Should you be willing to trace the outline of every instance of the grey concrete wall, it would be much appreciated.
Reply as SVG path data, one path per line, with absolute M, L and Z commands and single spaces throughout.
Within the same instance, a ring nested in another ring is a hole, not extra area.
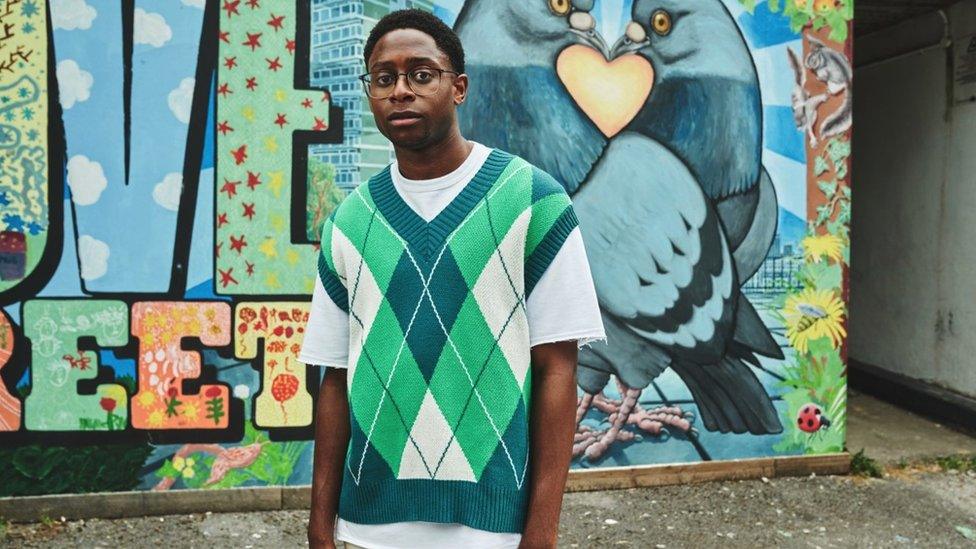
M 855 68 L 854 186 L 849 356 L 857 360 L 976 397 L 976 222 L 976 103 L 955 104 L 949 94 L 951 73 L 947 60 L 950 50 L 938 45 L 941 18 L 932 16 L 863 38 L 863 51 L 871 51 L 871 58 Z M 966 0 L 947 11 L 953 38 L 976 33 L 976 0 Z M 905 54 L 898 44 L 935 44 L 921 52 Z M 861 47 L 861 43 L 855 45 L 855 59 Z

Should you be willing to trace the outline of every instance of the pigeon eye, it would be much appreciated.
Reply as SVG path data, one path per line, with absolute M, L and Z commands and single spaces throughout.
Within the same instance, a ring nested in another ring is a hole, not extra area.
M 670 14 L 663 10 L 656 10 L 651 17 L 651 26 L 655 33 L 662 36 L 666 35 L 671 31 L 672 25 L 672 20 Z
M 549 8 L 552 12 L 558 15 L 565 15 L 569 13 L 571 5 L 570 4 L 570 0 L 548 0 Z

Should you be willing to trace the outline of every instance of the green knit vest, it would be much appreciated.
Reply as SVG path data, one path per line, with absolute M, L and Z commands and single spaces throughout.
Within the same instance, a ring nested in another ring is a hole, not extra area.
M 347 196 L 323 225 L 318 271 L 327 293 L 350 317 L 348 388 L 351 436 L 345 462 L 338 515 L 351 522 L 369 524 L 411 521 L 458 523 L 495 532 L 522 532 L 528 499 L 529 419 L 531 384 L 529 332 L 525 306 L 529 294 L 577 223 L 568 194 L 556 180 L 519 157 L 494 149 L 476 175 L 447 207 L 428 223 L 409 207 L 394 188 L 389 166 Z

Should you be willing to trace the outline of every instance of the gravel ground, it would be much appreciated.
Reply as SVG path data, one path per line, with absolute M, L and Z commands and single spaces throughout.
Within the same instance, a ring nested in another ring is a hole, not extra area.
M 903 469 L 891 468 L 883 480 L 854 477 L 818 477 L 728 482 L 643 489 L 566 494 L 561 521 L 560 547 L 709 547 L 713 546 L 766 547 L 876 547 L 899 546 L 952 547 L 975 546 L 976 533 L 976 473 L 942 472 L 933 466 Z M 0 545 L 15 547 L 289 547 L 305 545 L 306 512 L 280 511 L 276 512 L 189 515 L 112 520 L 61 521 L 33 524 L 9 524 L 0 535 Z

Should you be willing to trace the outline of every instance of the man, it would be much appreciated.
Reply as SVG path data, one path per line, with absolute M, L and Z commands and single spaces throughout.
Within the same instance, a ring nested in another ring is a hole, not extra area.
M 468 86 L 461 43 L 452 30 L 432 14 L 406 9 L 382 18 L 369 35 L 364 51 L 367 71 L 362 77 L 377 127 L 393 144 L 397 160 L 347 196 L 323 225 L 317 280 L 300 360 L 328 367 L 318 399 L 309 541 L 313 547 L 333 547 L 337 539 L 350 547 L 554 547 L 575 428 L 577 348 L 605 336 L 581 235 L 569 196 L 552 177 L 517 156 L 464 139 L 459 130 L 455 109 L 464 102 Z

